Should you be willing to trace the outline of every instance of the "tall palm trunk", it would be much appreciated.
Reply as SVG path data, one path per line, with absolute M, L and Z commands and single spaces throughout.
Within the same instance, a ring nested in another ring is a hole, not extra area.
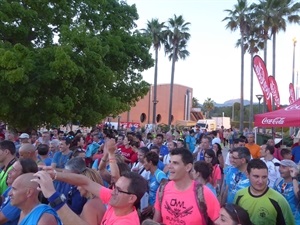
M 253 58 L 254 54 L 252 50 L 251 51 L 251 65 L 250 82 L 250 110 L 249 125 L 249 129 L 252 130 L 253 126 Z
M 156 47 L 155 52 L 155 64 L 154 79 L 154 83 L 153 100 L 153 116 L 152 123 L 155 124 L 156 124 L 156 113 L 157 97 L 157 82 L 158 70 L 157 72 L 158 68 L 158 50 Z
M 244 126 L 243 124 L 244 120 L 244 36 L 242 32 L 242 39 L 241 37 L 242 42 L 241 47 L 241 82 L 240 105 L 240 124 L 239 128 L 240 132 L 243 132 Z
M 273 44 L 272 48 L 273 46 L 272 58 L 273 62 L 272 67 L 272 75 L 274 78 L 275 80 L 275 75 L 276 59 L 276 34 L 274 31 L 273 38 Z M 275 108 L 275 104 L 273 98 L 272 99 L 272 110 L 276 109 Z
M 275 80 L 275 74 L 276 58 L 276 34 L 274 31 L 273 38 L 273 50 L 272 55 L 273 61 L 272 70 L 272 74 Z M 275 109 L 275 105 L 274 100 L 275 99 L 271 98 L 272 100 L 272 110 L 274 110 Z M 275 138 L 274 136 L 275 132 L 275 128 L 273 126 L 272 128 L 272 134 L 273 138 Z
M 267 44 L 268 40 L 266 37 L 264 40 L 264 62 L 267 67 Z
M 274 78 L 275 80 L 275 74 L 276 58 L 276 33 L 274 33 L 273 36 L 273 44 L 272 48 L 273 46 L 272 58 L 273 62 L 272 69 L 272 75 Z
M 172 64 L 171 75 L 170 92 L 169 110 L 169 115 L 168 113 L 169 118 L 168 121 L 168 125 L 171 126 L 172 120 L 172 110 L 173 94 L 174 77 L 175 71 L 175 64 L 177 52 L 177 47 L 174 43 L 174 46 L 172 60 Z

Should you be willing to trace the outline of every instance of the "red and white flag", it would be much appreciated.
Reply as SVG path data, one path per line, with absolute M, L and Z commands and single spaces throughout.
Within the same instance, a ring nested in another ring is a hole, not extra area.
M 291 82 L 289 85 L 289 94 L 290 92 L 289 102 L 290 104 L 294 103 L 296 99 L 294 86 Z
M 269 84 L 271 91 L 274 103 L 275 103 L 277 109 L 280 109 L 280 97 L 278 89 L 278 86 L 276 81 L 274 77 L 273 76 L 269 76 L 268 79 L 269 80 Z
M 255 55 L 253 59 L 253 68 L 256 74 L 260 85 L 263 93 L 264 97 L 268 110 L 268 111 L 272 111 L 272 105 L 271 98 L 272 98 L 271 94 L 271 90 L 269 84 L 268 74 L 264 61 L 257 55 Z

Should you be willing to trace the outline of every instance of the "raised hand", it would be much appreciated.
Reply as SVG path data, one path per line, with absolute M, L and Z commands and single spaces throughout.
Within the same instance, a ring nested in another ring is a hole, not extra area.
M 50 174 L 45 171 L 39 171 L 32 176 L 36 177 L 30 181 L 35 182 L 39 184 L 38 190 L 42 191 L 42 192 L 46 198 L 48 198 L 54 194 L 56 190 L 55 189 L 53 183 L 53 181 L 50 175 Z

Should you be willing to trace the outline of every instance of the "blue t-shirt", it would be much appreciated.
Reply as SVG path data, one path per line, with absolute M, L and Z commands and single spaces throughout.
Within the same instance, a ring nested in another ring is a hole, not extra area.
M 64 169 L 64 167 L 67 162 L 71 157 L 72 155 L 72 151 L 71 151 L 67 154 L 66 155 L 62 154 L 62 151 L 61 153 L 60 151 L 55 153 L 53 158 L 51 162 L 56 164 L 56 168 L 59 168 Z
M 157 168 L 158 166 L 158 170 L 159 169 L 163 171 L 165 166 L 164 164 L 160 159 L 158 162 Z
M 243 173 L 236 168 L 231 166 L 226 169 L 225 178 L 225 183 L 227 187 L 228 185 L 228 191 L 226 203 L 233 203 L 234 201 L 235 193 L 236 195 L 237 191 L 250 186 L 250 182 L 245 173 Z
M 17 225 L 18 223 L 19 218 L 21 210 L 20 209 L 16 207 L 11 205 L 10 202 L 10 198 L 8 195 L 11 189 L 11 187 L 8 187 L 4 193 L 3 192 L 3 196 L 2 194 L 4 200 L 0 208 L 0 210 L 8 221 L 5 223 L 2 224 L 5 225 Z
M 297 165 L 299 163 L 300 159 L 300 146 L 297 146 L 292 149 L 292 154 L 294 157 L 294 161 Z
M 83 207 L 87 200 L 86 198 L 81 196 L 76 186 L 60 181 L 55 180 L 53 183 L 56 190 L 57 191 L 65 195 L 67 199 L 66 203 L 72 211 L 78 215 L 80 215 L 82 211 Z
M 289 204 L 295 219 L 296 224 L 300 224 L 300 202 L 295 195 L 293 188 L 293 182 L 285 183 L 284 180 L 285 179 L 279 178 L 275 181 L 274 187 L 274 191 L 275 190 L 282 194 L 285 198 Z M 299 183 L 300 185 L 300 182 Z
M 216 190 L 211 183 L 207 183 L 206 185 L 213 193 L 217 198 L 217 196 Z
M 190 152 L 193 153 L 194 150 L 196 145 L 196 138 L 193 136 L 188 135 L 187 137 L 186 135 L 185 141 L 186 143 L 189 147 Z
M 96 170 L 97 172 L 99 164 L 99 159 L 95 159 L 95 160 L 92 165 L 92 169 Z M 103 185 L 108 188 L 109 187 L 109 183 L 103 179 L 102 178 L 103 182 Z M 106 171 L 107 169 L 110 173 L 110 167 L 108 164 L 106 167 Z
M 100 144 L 98 143 L 94 142 L 89 145 L 88 146 L 86 152 L 86 157 L 88 158 L 92 157 L 96 152 L 97 154 L 98 148 L 99 150 Z
M 149 205 L 154 205 L 156 197 L 156 193 L 162 179 L 167 179 L 167 178 L 164 172 L 157 168 L 153 175 L 151 174 L 150 173 L 150 177 L 148 181 L 149 193 Z
M 160 147 L 160 156 L 164 157 L 165 155 L 169 154 L 169 151 L 167 146 L 163 145 Z
M 40 219 L 44 213 L 50 214 L 54 216 L 58 225 L 62 225 L 62 223 L 55 210 L 53 209 L 49 206 L 44 204 L 41 204 L 32 209 L 30 213 L 25 216 L 22 220 L 21 222 L 20 220 L 20 225 L 24 225 L 37 224 Z
M 52 160 L 52 158 L 45 158 L 43 161 L 46 166 L 51 166 Z

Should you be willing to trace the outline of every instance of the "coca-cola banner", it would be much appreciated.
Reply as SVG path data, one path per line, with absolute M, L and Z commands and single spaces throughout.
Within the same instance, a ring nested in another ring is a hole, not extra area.
M 265 113 L 261 114 L 256 114 L 254 120 L 254 122 L 255 126 L 260 127 L 295 127 L 300 126 L 300 99 L 298 99 L 292 104 L 284 108 L 270 112 Z
M 290 94 L 289 101 L 291 105 L 294 101 L 295 102 L 296 99 L 294 86 L 291 82 L 289 85 L 289 92 Z
M 264 99 L 266 103 L 268 110 L 268 111 L 272 111 L 271 92 L 269 84 L 268 74 L 264 61 L 257 55 L 255 55 L 253 59 L 253 68 L 256 74 L 260 85 L 264 96 Z
M 278 89 L 277 83 L 274 77 L 272 76 L 270 76 L 268 77 L 270 89 L 272 94 L 273 100 L 275 104 L 277 109 L 280 109 L 280 97 Z

